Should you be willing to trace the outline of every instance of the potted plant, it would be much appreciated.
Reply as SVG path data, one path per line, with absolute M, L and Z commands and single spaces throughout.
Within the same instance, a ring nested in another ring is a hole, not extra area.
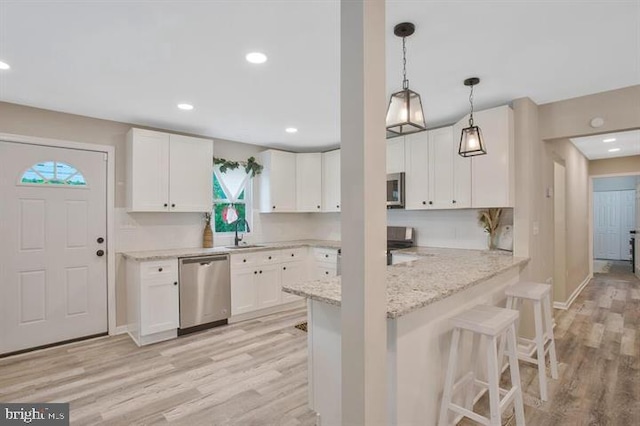
M 213 234 L 211 224 L 212 213 L 208 212 L 204 213 L 205 223 L 205 227 L 203 233 L 203 242 L 202 244 L 203 248 L 213 248 Z
M 480 224 L 488 234 L 488 245 L 490 250 L 495 250 L 497 246 L 497 232 L 500 222 L 502 212 L 502 208 L 492 208 L 488 209 L 479 211 L 479 220 Z

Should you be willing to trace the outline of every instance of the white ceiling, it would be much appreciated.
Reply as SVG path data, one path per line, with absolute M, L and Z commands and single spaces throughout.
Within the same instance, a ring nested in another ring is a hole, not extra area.
M 640 155 L 640 130 L 604 134 L 600 135 L 576 138 L 571 139 L 572 143 L 590 160 L 599 159 L 621 157 L 627 156 Z M 609 152 L 610 149 L 619 149 L 619 151 Z M 614 138 L 616 141 L 609 141 Z
M 334 0 L 228 1 L 16 1 L 0 0 L 0 59 L 12 65 L 10 71 L 0 71 L 0 100 L 67 112 L 264 145 L 304 150 L 339 144 L 339 2 Z M 429 128 L 454 122 L 468 111 L 467 90 L 462 84 L 464 77 L 477 76 L 482 79 L 475 96 L 478 109 L 499 105 L 527 95 L 539 104 L 633 85 L 640 84 L 640 0 L 620 1 L 423 1 L 387 1 L 387 94 L 401 87 L 401 43 L 392 33 L 393 25 L 406 20 L 416 23 L 416 34 L 408 39 L 408 74 L 412 88 L 421 94 Z M 270 59 L 263 65 L 250 65 L 243 57 L 250 51 L 264 51 Z M 196 108 L 189 112 L 176 109 L 176 103 L 191 102 Z M 285 127 L 298 127 L 297 134 L 285 134 Z

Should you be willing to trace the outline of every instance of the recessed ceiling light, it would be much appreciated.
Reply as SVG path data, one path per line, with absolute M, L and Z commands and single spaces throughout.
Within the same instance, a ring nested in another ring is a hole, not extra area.
M 185 103 L 181 103 L 177 105 L 178 108 L 182 110 L 193 110 L 194 108 L 194 106 L 190 104 Z
M 617 152 L 621 150 L 620 148 L 611 148 L 613 149 L 609 149 L 608 152 Z
M 294 134 L 292 133 L 297 133 L 298 131 L 298 129 L 293 127 L 289 127 L 284 130 L 288 133 Z
M 261 64 L 267 61 L 267 57 L 264 53 L 258 52 L 251 52 L 246 55 L 246 60 L 251 63 L 256 64 Z
M 10 69 L 10 68 L 9 64 L 8 64 L 4 62 L 0 61 L 0 70 L 6 70 Z
M 606 143 L 615 142 L 616 140 L 616 138 L 609 138 L 607 139 L 603 139 L 603 142 Z

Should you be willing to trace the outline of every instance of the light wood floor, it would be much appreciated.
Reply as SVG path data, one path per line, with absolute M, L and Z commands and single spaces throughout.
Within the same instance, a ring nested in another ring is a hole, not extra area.
M 179 339 L 138 349 L 127 336 L 102 338 L 0 360 L 0 402 L 70 402 L 72 424 L 130 425 L 135 424 L 234 425 L 314 425 L 315 418 L 307 406 L 307 369 L 306 334 L 292 326 L 305 319 L 305 309 L 291 311 L 183 337 Z M 614 264 L 609 274 L 597 274 L 568 311 L 555 311 L 556 327 L 555 331 L 560 367 L 560 380 L 550 380 L 550 402 L 540 403 L 536 368 L 524 363 L 520 364 L 525 397 L 525 410 L 528 426 L 563 425 L 623 426 L 640 424 L 640 282 L 628 272 L 628 264 Z M 487 400 L 481 399 L 476 406 L 476 410 L 486 410 Z M 504 424 L 514 424 L 513 417 L 505 416 Z M 460 425 L 474 424 L 465 420 Z
M 126 335 L 96 339 L 0 360 L 0 402 L 70 402 L 71 424 L 129 425 L 138 424 L 221 425 L 315 425 L 315 416 L 307 407 L 307 368 L 306 333 L 293 327 L 307 318 L 304 308 L 184 336 L 179 339 L 139 348 Z

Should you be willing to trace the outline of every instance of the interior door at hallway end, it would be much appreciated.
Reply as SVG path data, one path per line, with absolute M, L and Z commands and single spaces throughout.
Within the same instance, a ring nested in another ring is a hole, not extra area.
M 0 239 L 3 243 L 0 252 L 0 354 L 16 351 L 107 332 L 106 192 L 107 188 L 106 153 L 16 143 L 0 141 Z

